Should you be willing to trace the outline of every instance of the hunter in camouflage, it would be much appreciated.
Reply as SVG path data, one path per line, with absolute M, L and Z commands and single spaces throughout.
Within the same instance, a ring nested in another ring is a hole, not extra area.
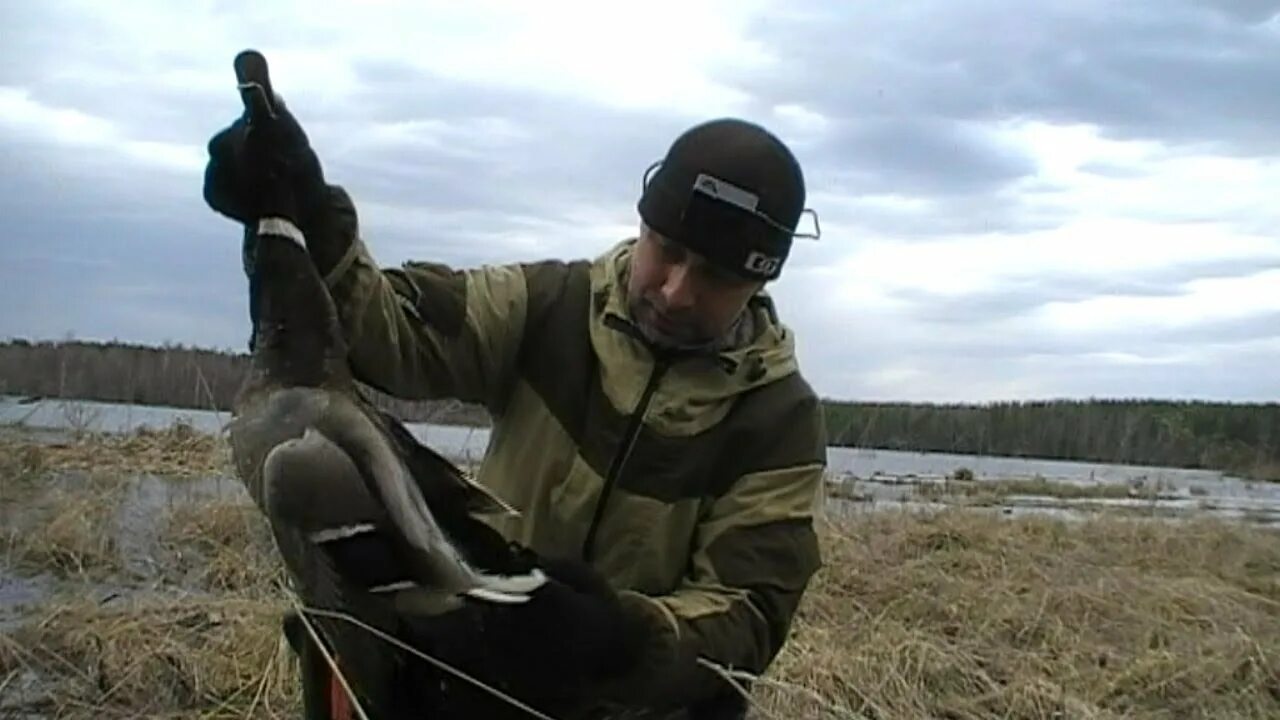
M 644 186 L 638 236 L 613 243 L 593 259 L 456 268 L 428 261 L 380 268 L 360 234 L 355 205 L 345 190 L 313 177 L 315 200 L 301 223 L 311 254 L 336 303 L 357 378 L 394 396 L 415 399 L 452 398 L 484 405 L 493 419 L 491 439 L 476 479 L 522 514 L 491 519 L 505 537 L 544 557 L 578 559 L 607 584 L 628 625 L 639 629 L 643 642 L 629 651 L 616 675 L 580 692 L 572 717 L 603 717 L 628 711 L 696 718 L 741 717 L 745 710 L 739 694 L 702 662 L 762 674 L 785 644 L 796 607 L 821 560 L 812 522 L 822 486 L 826 436 L 820 402 L 799 371 L 793 335 L 780 320 L 764 285 L 779 277 L 803 210 L 804 184 L 799 165 L 783 143 L 757 124 L 722 119 L 695 126 L 678 138 Z M 422 639 L 448 659 L 450 643 Z M 503 624 L 518 627 L 519 606 Z

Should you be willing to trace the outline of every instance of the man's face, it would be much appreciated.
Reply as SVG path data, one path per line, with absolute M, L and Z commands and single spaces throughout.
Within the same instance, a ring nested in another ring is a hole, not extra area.
M 752 296 L 763 286 L 763 282 L 747 280 L 710 263 L 704 258 L 643 225 L 631 259 L 628 298 L 632 318 L 651 342 L 668 347 L 684 347 L 700 345 L 719 338 L 726 333 Z

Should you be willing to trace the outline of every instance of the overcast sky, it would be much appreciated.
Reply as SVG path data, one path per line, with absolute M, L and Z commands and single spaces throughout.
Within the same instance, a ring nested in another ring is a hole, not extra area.
M 954 0 L 883 2 L 518 2 L 114 2 L 3 3 L 0 51 L 0 337 L 105 339 L 243 349 L 248 329 L 238 230 L 202 205 L 200 185 L 207 138 L 240 112 L 229 62 L 245 46 L 266 52 L 279 90 L 312 136 L 331 180 L 346 185 L 360 208 L 365 238 L 382 264 L 426 258 L 461 265 L 595 255 L 635 231 L 641 173 L 683 128 L 712 117 L 732 114 L 766 124 L 791 144 L 804 166 L 824 238 L 798 242 L 782 280 L 772 286 L 783 320 L 796 330 L 802 368 L 823 396 L 859 400 L 975 401 L 1088 396 L 1275 400 L 1280 391 L 1280 95 L 1280 3 L 1249 0 Z

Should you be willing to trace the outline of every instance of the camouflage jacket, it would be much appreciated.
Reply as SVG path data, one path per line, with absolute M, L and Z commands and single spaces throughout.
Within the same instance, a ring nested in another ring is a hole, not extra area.
M 490 442 L 476 478 L 520 510 L 521 517 L 493 520 L 503 534 L 544 554 L 584 556 L 620 591 L 628 609 L 652 624 L 651 642 L 636 673 L 601 693 L 624 703 L 679 707 L 727 690 L 721 678 L 689 661 L 695 656 L 751 673 L 764 672 L 784 644 L 800 597 L 821 561 L 812 522 L 825 464 L 825 431 L 819 400 L 798 371 L 792 335 L 778 320 L 765 294 L 752 300 L 754 339 L 741 346 L 672 362 L 660 362 L 629 328 L 624 283 L 633 241 L 622 241 L 594 260 L 552 261 L 461 269 L 414 261 L 397 268 L 379 268 L 359 237 L 355 208 L 344 192 L 336 190 L 334 207 L 341 222 L 331 224 L 351 250 L 326 276 L 349 341 L 351 363 L 360 380 L 395 396 L 418 399 L 449 398 L 482 404 L 493 418 Z

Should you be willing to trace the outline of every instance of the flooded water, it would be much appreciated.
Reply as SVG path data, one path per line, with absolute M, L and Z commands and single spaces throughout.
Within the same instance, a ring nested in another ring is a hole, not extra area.
M 1073 500 L 1012 496 L 1002 502 L 1015 513 L 1107 508 L 1166 513 L 1176 516 L 1199 513 L 1280 525 L 1280 484 L 1246 481 L 1217 471 L 1020 458 L 832 447 L 827 452 L 831 482 L 866 504 L 918 502 L 916 487 L 941 482 L 962 467 L 972 471 L 978 481 L 1039 478 L 1052 482 L 1079 485 L 1124 485 L 1134 488 L 1143 498 Z M 205 432 L 220 432 L 232 417 L 226 412 L 49 399 L 26 403 L 13 396 L 0 396 L 0 423 L 60 430 L 80 428 L 97 431 L 122 432 L 146 426 L 159 430 L 181 421 Z M 408 427 L 416 437 L 456 461 L 473 462 L 482 459 L 489 436 L 489 429 L 413 422 Z M 1156 500 L 1146 497 L 1158 489 Z
M 1048 516 L 1070 520 L 1084 519 L 1106 513 L 1132 518 L 1179 520 L 1210 517 L 1253 524 L 1280 529 L 1280 501 L 1274 497 L 1252 498 L 1214 497 L 1098 498 L 1062 498 L 1031 495 L 1007 495 L 994 500 L 990 504 L 964 505 L 966 511 L 1007 517 Z M 883 485 L 871 482 L 853 480 L 842 486 L 840 494 L 827 496 L 824 509 L 827 514 L 844 518 L 853 518 L 869 512 L 895 511 L 934 512 L 957 507 L 952 503 L 927 499 L 918 494 L 912 485 Z
M 240 481 L 232 477 L 183 478 L 177 481 L 154 475 L 145 474 L 130 478 L 125 485 L 112 522 L 116 534 L 115 541 L 128 571 L 141 576 L 153 574 L 157 569 L 158 529 L 157 518 L 165 518 L 181 505 L 215 502 L 251 502 Z
M 41 482 L 12 488 L 0 500 L 0 531 L 11 546 L 0 545 L 0 642 L 9 634 L 21 645 L 20 636 L 61 613 L 65 605 L 99 607 L 106 613 L 143 603 L 217 598 L 218 592 L 201 579 L 211 559 L 200 536 L 175 532 L 169 522 L 172 512 L 188 505 L 198 513 L 221 504 L 251 503 L 238 479 L 224 476 L 170 478 L 156 475 L 94 476 L 81 471 L 64 471 L 44 477 Z M 30 655 L 0 678 L 0 718 L 15 717 L 33 718 L 62 717 L 52 699 L 76 694 L 77 686 L 39 664 L 42 656 Z M 65 530 L 55 535 L 61 549 L 48 555 L 39 552 L 33 557 L 22 539 L 57 525 Z M 83 563 L 64 559 L 91 549 Z M 68 517 L 84 517 L 85 525 L 66 522 Z M 67 505 L 88 498 L 88 505 Z M 265 541 L 253 547 L 266 549 Z
M 836 447 L 827 450 L 833 472 L 867 478 L 882 476 L 928 481 L 941 479 L 962 468 L 970 469 L 978 479 L 1003 479 L 1041 477 L 1047 480 L 1077 484 L 1149 482 L 1182 487 L 1197 483 L 1226 481 L 1230 484 L 1243 486 L 1244 482 L 1219 471 L 1022 458 Z
M 36 606 L 48 596 L 54 584 L 53 578 L 46 574 L 26 575 L 17 574 L 10 570 L 6 564 L 0 564 L 0 633 L 11 629 L 28 608 Z
M 242 484 L 235 477 L 221 476 L 171 478 L 148 474 L 113 478 L 105 493 L 99 479 L 93 507 L 83 510 L 87 513 L 103 513 L 107 519 L 102 527 L 109 539 L 110 569 L 94 573 L 90 579 L 78 578 L 75 571 L 54 572 L 14 566 L 0 549 L 0 633 L 13 628 L 28 611 L 59 595 L 83 598 L 87 585 L 91 598 L 101 604 L 137 597 L 155 598 L 171 595 L 189 597 L 208 593 L 188 576 L 198 576 L 205 560 L 176 554 L 172 538 L 166 539 L 170 515 L 182 506 L 207 507 L 252 503 Z M 96 491 L 88 475 L 77 471 L 56 474 L 0 503 L 0 529 L 18 536 L 48 525 L 61 500 Z
M 145 427 L 158 430 L 170 427 L 176 423 L 184 423 L 202 432 L 221 433 L 232 418 L 229 412 L 154 406 L 131 405 L 74 400 L 45 399 L 28 402 L 16 396 L 0 396 L 0 424 L 12 424 L 34 429 L 79 430 L 98 432 L 126 432 Z M 423 423 L 412 423 L 407 426 L 421 440 L 440 452 L 456 460 L 477 461 L 483 454 L 488 441 L 488 429 Z

